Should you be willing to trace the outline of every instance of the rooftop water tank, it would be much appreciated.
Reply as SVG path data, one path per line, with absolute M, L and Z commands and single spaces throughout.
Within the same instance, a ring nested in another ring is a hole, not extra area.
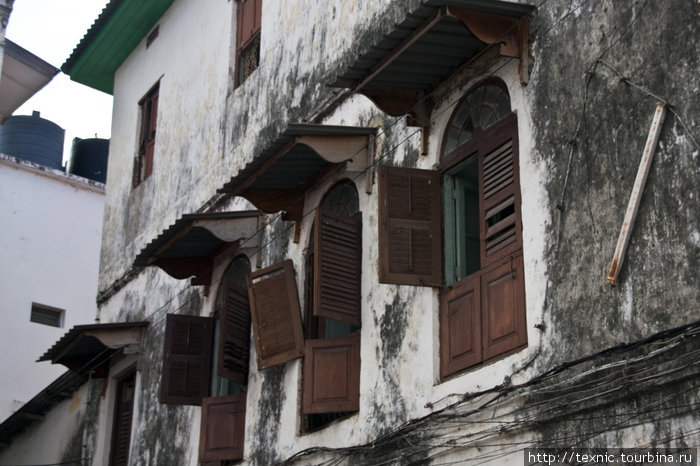
M 62 169 L 62 160 L 64 136 L 65 131 L 60 127 L 51 121 L 41 118 L 39 112 L 35 111 L 31 116 L 11 116 L 0 127 L 0 152 L 9 155 L 55 169 Z
M 73 141 L 70 160 L 68 166 L 68 173 L 76 175 L 103 183 L 106 182 L 107 165 L 109 144 L 109 140 L 98 138 L 82 139 L 75 137 Z

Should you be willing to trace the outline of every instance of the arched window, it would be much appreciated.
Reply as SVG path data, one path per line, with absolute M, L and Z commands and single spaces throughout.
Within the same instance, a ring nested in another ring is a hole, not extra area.
M 439 171 L 379 166 L 379 277 L 381 282 L 440 287 L 440 348 L 441 376 L 446 377 L 525 347 L 527 342 L 522 246 L 517 119 L 511 108 L 507 89 L 503 81 L 493 78 L 482 82 L 466 93 L 452 114 L 444 134 Z
M 359 353 L 361 253 L 361 223 L 358 194 L 353 181 L 344 180 L 331 187 L 320 202 L 305 258 L 305 351 L 302 411 L 304 415 L 303 429 L 307 431 L 321 427 L 358 409 L 359 401 Z M 334 371 L 325 370 L 326 364 L 332 364 Z
M 212 382 L 212 395 L 222 395 L 231 394 L 241 390 L 247 384 L 250 342 L 250 315 L 246 277 L 251 271 L 250 263 L 246 256 L 239 256 L 230 263 L 225 272 L 220 283 L 215 306 L 216 328 L 215 332 L 218 336 L 214 342 L 215 367 L 214 378 Z
M 518 156 L 517 120 L 510 108 L 510 100 L 505 85 L 499 80 L 492 79 L 478 85 L 467 93 L 453 113 L 446 131 L 441 159 L 443 194 L 444 274 L 446 287 L 441 292 L 440 326 L 441 340 L 441 375 L 447 376 L 527 345 L 525 313 Z

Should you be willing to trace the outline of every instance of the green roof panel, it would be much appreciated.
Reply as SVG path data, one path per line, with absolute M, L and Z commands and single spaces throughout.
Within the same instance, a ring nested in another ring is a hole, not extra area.
M 113 93 L 115 72 L 118 68 L 159 20 L 175 0 L 111 0 L 77 46 L 61 68 L 72 80 L 109 94 Z

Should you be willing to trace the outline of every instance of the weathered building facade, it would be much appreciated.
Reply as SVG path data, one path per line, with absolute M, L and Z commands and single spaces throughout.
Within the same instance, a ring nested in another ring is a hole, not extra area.
M 76 80 L 115 94 L 98 296 L 103 346 L 85 348 L 84 360 L 67 350 L 87 329 L 60 340 L 45 357 L 92 374 L 87 414 L 97 426 L 83 434 L 84 449 L 74 455 L 95 464 L 180 464 L 240 459 L 245 464 L 521 464 L 525 447 L 694 448 L 699 442 L 698 227 L 698 41 L 700 4 L 694 1 L 654 2 L 442 0 L 365 2 L 260 0 L 164 1 L 110 3 L 63 68 Z M 638 200 L 626 250 L 616 254 L 616 245 L 642 156 L 655 156 Z

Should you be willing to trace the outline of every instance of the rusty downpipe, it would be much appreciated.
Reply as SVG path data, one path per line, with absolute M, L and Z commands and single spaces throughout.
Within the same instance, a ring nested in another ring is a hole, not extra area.
M 638 211 L 642 193 L 648 176 L 660 133 L 666 113 L 667 105 L 665 102 L 658 102 L 642 157 L 635 180 L 613 258 L 607 277 L 607 283 L 611 285 L 615 284 L 620 269 L 622 265 L 629 240 L 630 233 Z

